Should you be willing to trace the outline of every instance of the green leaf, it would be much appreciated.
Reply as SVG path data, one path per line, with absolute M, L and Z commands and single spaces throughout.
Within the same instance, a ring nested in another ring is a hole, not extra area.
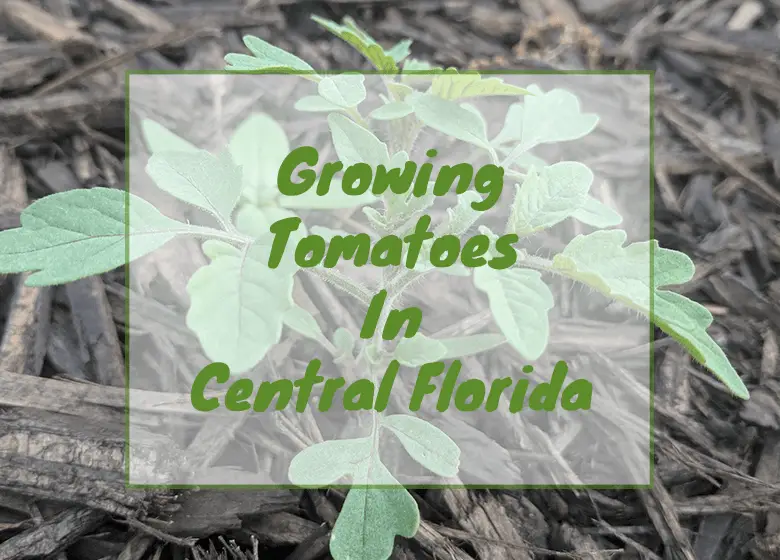
M 621 215 L 612 209 L 591 196 L 587 196 L 582 206 L 571 215 L 579 221 L 591 226 L 598 228 L 604 228 L 619 225 L 623 219 Z
M 282 73 L 309 73 L 309 79 L 319 79 L 310 65 L 296 56 L 270 44 L 255 36 L 245 36 L 243 39 L 244 43 L 251 52 L 253 56 L 232 53 L 225 56 L 225 60 L 228 64 L 225 70 L 236 71 L 264 71 Z
M 487 294 L 491 311 L 495 321 L 511 345 L 527 360 L 537 360 L 546 348 L 549 336 L 549 311 L 555 304 L 550 288 L 542 281 L 539 271 L 515 268 L 496 270 L 486 267 L 481 267 L 474 270 L 474 283 L 476 287 Z
M 553 258 L 553 268 L 600 291 L 608 296 L 639 307 L 645 313 L 649 312 L 651 294 L 650 257 L 650 242 L 633 243 L 627 247 L 623 247 L 627 237 L 624 230 L 600 230 L 587 235 L 579 235 L 570 241 L 564 250 Z M 658 265 L 668 263 L 672 267 L 665 267 L 667 272 L 671 271 L 673 282 L 656 277 L 655 281 L 662 280 L 663 284 L 687 282 L 693 276 L 693 265 L 689 258 L 681 253 L 658 248 L 655 252 L 656 274 L 662 270 Z
M 458 139 L 487 149 L 492 150 L 488 140 L 485 122 L 479 115 L 453 101 L 445 100 L 430 94 L 412 94 L 406 99 L 413 107 L 417 118 L 428 126 L 438 131 Z
M 369 114 L 370 118 L 378 120 L 393 120 L 405 117 L 413 112 L 413 107 L 406 103 L 399 101 L 395 101 L 383 105 L 373 111 Z
M 529 91 L 519 87 L 504 83 L 502 79 L 497 77 L 483 78 L 476 72 L 460 73 L 455 68 L 450 68 L 443 72 L 433 77 L 430 93 L 443 99 L 454 100 L 477 97 L 492 96 L 504 96 L 527 95 Z
M 654 314 L 652 320 L 658 327 L 679 342 L 692 356 L 716 375 L 736 396 L 745 400 L 749 399 L 749 394 L 745 385 L 723 351 L 707 333 L 707 328 L 714 322 L 711 313 L 703 306 L 679 294 L 664 290 L 658 290 L 654 302 Z
M 446 353 L 439 359 L 444 360 L 452 359 L 472 355 L 491 350 L 503 344 L 507 341 L 503 335 L 490 333 L 444 339 L 436 339 L 445 347 Z
M 483 212 L 474 209 L 471 204 L 482 200 L 482 196 L 475 191 L 466 191 L 465 193 L 458 195 L 458 200 L 455 207 L 447 209 L 446 217 L 439 226 L 435 228 L 434 233 L 437 235 L 443 235 L 447 233 L 460 236 L 469 230 L 479 218 Z
M 368 438 L 332 440 L 318 443 L 304 449 L 295 456 L 291 462 L 288 471 L 288 477 L 295 486 L 316 488 L 332 484 L 346 476 L 352 476 L 363 468 L 361 465 L 371 457 L 373 449 L 373 438 Z
M 351 18 L 346 17 L 342 20 L 344 24 L 338 24 L 334 22 L 318 16 L 311 16 L 311 19 L 333 34 L 351 45 L 376 67 L 380 72 L 387 73 L 397 73 L 398 68 L 394 59 L 364 31 L 358 27 Z
M 236 128 L 229 141 L 229 152 L 235 164 L 240 165 L 243 178 L 243 195 L 249 200 L 257 204 L 273 199 L 278 193 L 276 188 L 278 171 L 282 163 L 290 151 L 289 141 L 284 130 L 275 119 L 265 113 L 253 113 Z
M 522 138 L 523 112 L 523 105 L 519 103 L 514 103 L 509 107 L 505 116 L 504 124 L 500 132 L 495 136 L 491 142 L 494 146 L 498 146 L 502 144 L 513 142 L 519 142 Z
M 325 77 L 318 83 L 318 92 L 321 97 L 339 107 L 348 108 L 353 108 L 360 104 L 366 97 L 366 89 L 364 83 L 364 75 L 355 73 L 347 73 L 343 74 Z
M 401 77 L 401 82 L 405 84 L 422 85 L 431 83 L 435 74 L 443 72 L 443 68 L 418 59 L 408 58 L 403 62 L 403 69 Z
M 331 534 L 330 551 L 335 560 L 386 560 L 391 556 L 396 535 L 408 538 L 414 537 L 419 527 L 420 517 L 416 502 L 405 488 L 399 484 L 378 458 L 367 465 L 364 473 L 357 479 L 366 485 L 377 486 L 390 486 L 384 488 L 358 487 L 354 486 L 349 492 Z
M 355 339 L 353 334 L 348 330 L 342 327 L 338 327 L 334 333 L 332 341 L 338 352 L 338 355 L 336 356 L 334 361 L 338 363 L 349 357 L 353 357 L 354 355 Z
M 541 168 L 548 166 L 548 162 L 541 158 L 533 154 L 525 152 L 516 156 L 511 163 L 511 166 L 526 170 L 530 170 L 532 167 Z M 511 150 L 506 149 L 502 146 L 500 146 L 497 151 L 503 155 L 506 156 Z M 511 177 L 511 171 L 507 170 L 507 176 Z
M 182 152 L 160 152 L 152 154 L 146 167 L 147 172 L 159 188 L 181 200 L 205 210 L 221 220 L 223 224 L 229 223 L 233 209 L 238 201 L 242 187 L 241 171 L 227 156 L 215 156 L 204 150 L 190 153 Z
M 522 236 L 548 228 L 560 222 L 570 216 L 584 204 L 593 180 L 593 174 L 587 166 L 578 162 L 560 162 L 542 169 L 541 172 L 531 169 L 515 197 L 508 226 L 510 231 Z
M 446 348 L 438 341 L 427 337 L 419 333 L 410 338 L 402 338 L 397 345 L 393 354 L 393 358 L 397 360 L 402 364 L 411 367 L 417 367 L 427 363 L 438 361 L 446 352 Z
M 590 113 L 581 113 L 579 101 L 575 95 L 565 90 L 554 89 L 546 93 L 534 85 L 528 88 L 531 94 L 525 98 L 522 113 L 522 141 L 507 157 L 505 162 L 507 166 L 520 154 L 540 144 L 561 142 L 578 139 L 590 133 L 598 123 L 598 116 Z
M 374 169 L 380 165 L 387 165 L 390 159 L 387 146 L 376 137 L 372 132 L 356 123 L 343 115 L 334 113 L 328 116 L 328 121 L 332 136 L 335 149 L 340 161 L 344 163 L 345 167 L 358 163 L 366 163 Z
M 361 195 L 348 195 L 343 192 L 340 179 L 332 179 L 329 192 L 324 195 L 318 195 L 314 187 L 301 195 L 293 196 L 280 195 L 279 200 L 280 206 L 291 209 L 310 209 L 319 210 L 351 208 L 366 205 L 374 202 L 378 199 L 370 190 Z
M 410 48 L 413 41 L 409 39 L 403 39 L 387 50 L 385 52 L 388 56 L 392 57 L 397 64 L 409 56 L 411 52 Z
M 187 152 L 196 152 L 200 149 L 188 141 L 180 137 L 162 125 L 150 119 L 146 118 L 141 122 L 142 133 L 150 153 L 178 151 Z
M 181 223 L 166 217 L 147 201 L 118 189 L 96 187 L 89 189 L 78 189 L 50 195 L 33 202 L 21 212 L 21 227 L 0 232 L 0 273 L 35 272 L 26 279 L 26 285 L 37 286 L 61 284 L 112 270 L 126 264 L 126 246 L 129 245 L 129 259 L 134 260 L 157 249 L 179 234 L 207 232 L 207 228 L 198 228 Z M 130 240 L 126 245 L 126 195 L 130 202 L 128 210 Z
M 381 418 L 382 426 L 393 432 L 413 459 L 429 470 L 443 477 L 455 477 L 458 473 L 460 461 L 460 449 L 450 437 L 437 427 L 427 421 L 408 415 L 399 414 Z
M 341 111 L 343 108 L 318 95 L 312 95 L 303 97 L 297 101 L 294 106 L 296 110 L 307 112 L 324 112 Z
M 274 205 L 256 206 L 249 204 L 245 204 L 240 207 L 236 213 L 235 220 L 236 227 L 240 232 L 258 239 L 271 236 L 270 229 L 271 225 L 279 220 L 295 216 L 294 213 L 288 210 Z M 295 240 L 300 236 L 305 235 L 305 225 L 301 224 L 298 231 L 291 233 L 291 240 Z
M 297 305 L 292 305 L 285 313 L 283 319 L 284 324 L 296 332 L 311 339 L 318 341 L 322 341 L 324 336 L 315 318 L 305 309 Z
M 226 363 L 233 373 L 243 373 L 253 368 L 280 339 L 285 315 L 292 305 L 293 276 L 288 267 L 282 266 L 271 270 L 267 265 L 270 247 L 254 242 L 238 254 L 221 253 L 208 265 L 197 270 L 188 282 L 187 289 L 191 302 L 186 318 L 186 324 L 197 336 L 206 354 L 211 360 Z
M 560 254 L 553 258 L 553 268 L 648 316 L 659 328 L 674 338 L 740 398 L 748 399 L 747 389 L 721 350 L 705 331 L 712 322 L 712 315 L 702 306 L 676 293 L 658 289 L 664 286 L 684 284 L 693 277 L 695 270 L 692 260 L 686 255 L 677 251 L 661 248 L 656 240 L 634 243 L 624 247 L 627 236 L 623 230 L 603 230 L 575 237 Z M 655 293 L 653 314 L 650 308 L 651 298 Z

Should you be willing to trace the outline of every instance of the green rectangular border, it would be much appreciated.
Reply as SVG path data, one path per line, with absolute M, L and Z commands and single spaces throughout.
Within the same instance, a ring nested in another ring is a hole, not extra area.
M 137 75 L 306 75 L 313 72 L 278 72 L 256 71 L 199 70 L 127 70 L 125 74 L 125 247 L 126 296 L 125 309 L 126 328 L 125 333 L 125 451 L 124 455 L 125 487 L 129 489 L 184 490 L 208 489 L 219 490 L 299 490 L 303 488 L 292 484 L 284 485 L 150 485 L 130 483 L 130 444 L 129 423 L 130 405 L 129 355 L 130 349 L 129 308 L 130 290 L 129 227 L 130 187 L 130 76 Z M 644 485 L 606 485 L 602 484 L 564 485 L 402 485 L 408 489 L 460 489 L 483 490 L 615 490 L 652 489 L 655 481 L 655 424 L 654 403 L 655 395 L 654 324 L 649 320 L 650 359 L 649 398 L 649 483 Z M 460 74 L 499 75 L 647 75 L 650 81 L 649 117 L 650 153 L 648 174 L 650 193 L 650 223 L 649 240 L 654 240 L 655 163 L 655 70 L 464 70 Z M 365 75 L 436 75 L 428 70 L 393 73 L 374 71 L 358 71 Z M 654 249 L 651 243 L 650 264 L 650 279 L 654 279 Z M 338 74 L 352 70 L 340 70 L 315 71 L 321 75 Z M 322 487 L 348 490 L 354 486 L 341 484 Z M 654 295 L 651 289 L 650 300 L 650 311 L 653 316 Z M 373 486 L 360 486 L 370 488 L 392 488 L 385 485 Z

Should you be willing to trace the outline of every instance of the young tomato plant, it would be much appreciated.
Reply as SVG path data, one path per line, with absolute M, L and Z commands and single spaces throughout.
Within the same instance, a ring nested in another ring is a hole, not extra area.
M 303 209 L 334 209 L 361 206 L 376 235 L 405 235 L 410 223 L 433 204 L 433 196 L 348 196 L 333 188 L 328 195 L 281 196 L 276 184 L 278 169 L 291 148 L 283 128 L 269 115 L 252 114 L 236 128 L 223 154 L 203 151 L 151 120 L 143 121 L 144 138 L 151 154 L 146 171 L 160 189 L 214 217 L 216 227 L 199 226 L 170 219 L 140 197 L 114 189 L 93 188 L 54 194 L 33 202 L 21 215 L 21 228 L 0 232 L 0 273 L 28 272 L 27 285 L 57 285 L 113 269 L 152 252 L 179 235 L 199 238 L 210 263 L 196 271 L 187 286 L 191 302 L 186 319 L 210 360 L 227 363 L 235 374 L 252 369 L 279 340 L 284 326 L 320 342 L 340 362 L 351 360 L 373 380 L 391 360 L 410 366 L 479 353 L 507 343 L 526 359 L 535 360 L 546 350 L 553 297 L 541 275 L 551 273 L 579 282 L 641 313 L 676 340 L 738 397 L 748 399 L 747 389 L 721 349 L 706 332 L 714 318 L 703 306 L 665 288 L 690 281 L 695 265 L 685 254 L 661 248 L 655 240 L 626 244 L 627 232 L 614 228 L 623 218 L 589 194 L 594 175 L 584 164 L 569 161 L 549 165 L 530 153 L 537 146 L 580 139 L 596 128 L 597 116 L 581 112 L 578 98 L 564 90 L 521 89 L 496 78 L 438 68 L 409 57 L 411 40 L 384 49 L 349 18 L 340 24 L 315 17 L 316 22 L 358 50 L 380 73 L 386 92 L 381 106 L 365 116 L 359 109 L 367 94 L 362 74 L 321 75 L 301 59 L 252 36 L 243 39 L 251 54 L 227 54 L 228 71 L 296 74 L 316 85 L 316 92 L 296 101 L 298 111 L 326 113 L 335 153 L 345 165 L 362 162 L 394 168 L 404 166 L 416 140 L 425 127 L 472 146 L 518 183 L 504 232 L 521 240 L 572 218 L 597 229 L 594 233 L 577 236 L 554 258 L 542 259 L 518 248 L 515 265 L 504 269 L 456 266 L 438 271 L 471 277 L 475 287 L 486 294 L 493 319 L 502 334 L 482 334 L 451 339 L 434 339 L 418 334 L 388 350 L 377 333 L 355 356 L 355 334 L 340 327 L 329 340 L 311 315 L 293 302 L 293 277 L 302 269 L 288 258 L 276 269 L 268 268 L 270 225 Z M 320 486 L 349 477 L 352 485 L 332 533 L 331 552 L 335 559 L 383 560 L 391 555 L 395 536 L 414 537 L 420 521 L 416 502 L 380 459 L 378 441 L 383 433 L 397 438 L 411 457 L 438 476 L 457 476 L 461 450 L 442 430 L 414 416 L 373 414 L 371 432 L 364 437 L 325 441 L 306 448 L 293 459 L 289 469 L 290 482 L 303 487 Z M 428 259 L 431 244 L 425 244 L 415 267 L 383 274 L 381 288 L 387 291 L 388 307 L 433 269 Z M 474 191 L 465 191 L 435 229 L 436 235 L 463 236 L 480 218 L 472 205 L 481 199 Z M 515 96 L 501 131 L 490 139 L 481 113 L 467 100 L 486 96 Z M 366 304 L 372 299 L 368 288 L 329 267 L 317 266 L 307 270 Z M 331 240 L 348 234 L 314 226 L 311 231 Z M 391 132 L 386 142 L 378 139 L 375 128 L 378 122 Z M 499 234 L 479 225 L 480 235 L 493 242 Z M 242 292 L 255 294 L 254 307 L 234 295 Z M 382 314 L 375 332 L 381 333 L 388 316 Z M 653 274 L 646 267 L 652 254 Z

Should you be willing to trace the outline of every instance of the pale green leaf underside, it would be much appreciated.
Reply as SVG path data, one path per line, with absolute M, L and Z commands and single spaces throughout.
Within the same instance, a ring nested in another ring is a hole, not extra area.
M 516 268 L 495 270 L 486 266 L 474 269 L 474 282 L 476 287 L 487 294 L 491 311 L 494 319 L 509 343 L 524 357 L 529 360 L 537 360 L 546 348 L 549 336 L 549 322 L 548 313 L 555 303 L 549 287 L 542 281 L 539 271 Z
M 338 354 L 335 359 L 337 362 L 345 358 L 354 356 L 355 339 L 353 334 L 348 330 L 342 327 L 336 329 L 333 335 L 333 344 L 337 350 Z
M 146 170 L 159 188 L 181 200 L 205 210 L 225 223 L 230 221 L 231 215 L 240 195 L 242 188 L 241 170 L 228 157 L 211 155 L 208 151 L 201 150 L 193 153 L 181 152 L 157 152 L 150 157 Z
M 243 179 L 243 193 L 246 198 L 254 203 L 262 203 L 275 197 L 278 193 L 276 187 L 278 170 L 291 149 L 285 131 L 275 119 L 265 113 L 253 113 L 234 130 L 229 142 L 229 151 L 234 163 L 240 166 Z
M 580 208 L 574 211 L 572 217 L 585 224 L 598 228 L 603 228 L 612 227 L 620 224 L 624 220 L 618 212 L 591 196 L 587 196 Z
M 411 367 L 417 367 L 427 363 L 438 361 L 446 353 L 446 349 L 441 343 L 434 339 L 429 338 L 419 332 L 411 338 L 402 338 L 397 345 L 392 357 L 397 360 L 402 364 Z
M 288 271 L 267 268 L 268 246 L 252 244 L 244 251 L 232 255 L 226 252 L 194 273 L 186 287 L 192 303 L 186 317 L 187 325 L 197 336 L 208 357 L 213 361 L 226 363 L 233 373 L 243 373 L 255 366 L 266 354 L 269 349 L 280 340 L 285 314 L 292 305 L 293 276 Z
M 407 100 L 413 107 L 416 115 L 420 121 L 431 128 L 460 140 L 485 148 L 490 148 L 484 120 L 472 111 L 453 101 L 446 100 L 429 94 L 413 94 Z
M 533 94 L 524 98 L 522 134 L 522 145 L 528 148 L 541 143 L 555 143 L 578 139 L 590 133 L 596 126 L 598 122 L 598 116 L 594 114 L 581 112 L 579 99 L 571 92 L 561 89 L 554 89 L 545 93 L 536 86 L 530 86 L 529 91 Z
M 369 114 L 370 117 L 377 120 L 392 120 L 404 117 L 412 113 L 414 109 L 410 105 L 404 102 L 397 101 L 385 104 L 376 109 Z
M 518 190 L 513 204 L 509 227 L 511 231 L 521 236 L 549 228 L 567 218 L 584 205 L 593 180 L 593 174 L 587 166 L 578 162 L 561 162 L 544 168 L 538 172 L 534 169 L 530 170 L 525 180 Z
M 366 163 L 374 169 L 380 165 L 388 165 L 390 158 L 387 146 L 370 131 L 341 114 L 333 113 L 328 116 L 328 121 L 331 132 L 335 150 L 345 167 L 357 163 Z
M 273 237 L 270 231 L 271 225 L 277 221 L 296 216 L 292 211 L 274 205 L 258 206 L 247 204 L 241 206 L 236 213 L 235 218 L 235 223 L 236 227 L 239 231 L 256 239 Z M 300 234 L 304 234 L 305 228 L 302 223 L 298 231 L 292 234 L 291 238 L 295 239 Z
M 323 210 L 351 208 L 370 204 L 376 201 L 378 198 L 369 191 L 361 195 L 348 195 L 343 192 L 340 179 L 332 179 L 328 193 L 321 195 L 317 194 L 315 186 L 301 195 L 291 196 L 281 195 L 278 200 L 280 206 L 290 209 L 302 209 Z
M 126 237 L 125 192 L 117 189 L 95 187 L 68 191 L 51 195 L 34 202 L 21 213 L 21 227 L 0 232 L 0 273 L 34 272 L 25 280 L 28 285 L 56 285 L 112 270 L 126 264 Z M 189 226 L 166 217 L 147 201 L 129 194 L 129 259 L 133 260 L 154 251 L 179 234 L 195 234 L 207 230 Z
M 416 502 L 405 488 L 399 484 L 381 462 L 375 460 L 366 465 L 365 472 L 355 480 L 359 487 L 354 487 L 350 490 L 331 534 L 330 549 L 331 555 L 336 559 L 385 560 L 391 556 L 396 535 L 408 538 L 414 537 L 419 527 L 420 519 Z M 374 486 L 391 486 L 383 488 L 362 487 L 363 484 Z
M 523 111 L 523 105 L 519 103 L 514 103 L 508 108 L 501 131 L 494 137 L 491 143 L 495 146 L 512 142 L 519 142 L 522 137 Z
M 253 56 L 233 53 L 226 55 L 224 59 L 228 63 L 227 70 L 236 71 L 266 71 L 294 73 L 311 73 L 307 77 L 311 79 L 318 79 L 311 66 L 298 57 L 270 44 L 256 36 L 245 36 L 243 39 L 246 46 L 251 51 Z
M 506 141 L 512 139 L 519 142 L 506 157 L 504 165 L 509 166 L 521 155 L 537 145 L 575 140 L 589 134 L 598 124 L 598 115 L 581 112 L 578 98 L 572 93 L 562 89 L 554 89 L 546 93 L 533 84 L 528 89 L 531 94 L 525 97 L 522 109 L 515 109 L 512 115 L 512 129 L 505 134 Z M 521 118 L 523 123 L 518 126 L 515 122 Z
M 360 104 L 366 97 L 366 89 L 364 83 L 364 78 L 363 74 L 348 73 L 325 77 L 318 83 L 318 92 L 321 97 L 327 101 L 339 107 L 346 108 L 353 108 Z
M 457 358 L 476 354 L 494 349 L 507 341 L 505 337 L 499 334 L 488 333 L 445 339 L 436 339 L 445 346 L 446 352 L 440 359 L 444 360 Z
M 427 469 L 443 477 L 454 477 L 458 473 L 460 461 L 460 450 L 456 443 L 446 434 L 437 427 L 427 421 L 408 415 L 399 414 L 381 418 L 382 426 L 392 431 L 412 458 Z
M 143 120 L 141 124 L 143 136 L 150 153 L 178 151 L 189 152 L 196 152 L 200 149 L 190 142 L 182 138 L 157 122 L 147 118 Z
M 453 208 L 448 208 L 445 220 L 434 230 L 437 235 L 447 233 L 460 236 L 469 230 L 479 218 L 483 212 L 474 209 L 472 204 L 482 200 L 482 196 L 475 191 L 471 190 L 457 196 L 457 203 Z
M 316 320 L 310 312 L 303 308 L 297 305 L 292 305 L 284 315 L 283 320 L 284 324 L 296 332 L 302 335 L 317 341 L 322 341 L 324 336 Z
M 605 294 L 646 315 L 662 330 L 677 340 L 698 360 L 740 398 L 748 398 L 747 389 L 722 351 L 706 332 L 713 319 L 708 310 L 699 304 L 673 292 L 658 289 L 664 286 L 684 284 L 692 278 L 695 270 L 693 262 L 687 255 L 676 251 L 660 248 L 657 241 L 634 243 L 624 247 L 627 236 L 623 230 L 604 230 L 575 237 L 553 261 L 554 268 L 572 278 L 587 284 Z M 653 314 L 650 310 L 651 296 L 655 292 Z M 651 278 L 651 249 L 653 253 L 653 269 Z
M 307 112 L 322 112 L 341 111 L 343 108 L 318 95 L 313 95 L 309 96 L 304 96 L 296 102 L 294 106 L 296 110 Z
M 358 438 L 354 439 L 330 440 L 312 445 L 304 449 L 293 458 L 288 469 L 288 476 L 291 482 L 297 486 L 317 488 L 335 483 L 346 476 L 352 476 L 371 455 L 372 451 L 372 438 Z

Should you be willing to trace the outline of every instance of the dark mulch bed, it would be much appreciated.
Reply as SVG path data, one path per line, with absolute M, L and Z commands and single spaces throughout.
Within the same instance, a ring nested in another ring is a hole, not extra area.
M 382 42 L 413 38 L 413 55 L 444 65 L 485 68 L 648 69 L 656 70 L 656 234 L 662 245 L 689 253 L 699 271 L 685 293 L 708 306 L 717 319 L 712 331 L 748 384 L 753 398 L 747 403 L 735 401 L 675 345 L 659 344 L 657 354 L 656 473 L 653 491 L 417 491 L 425 521 L 417 538 L 397 545 L 397 558 L 583 558 L 587 557 L 721 559 L 780 558 L 780 370 L 778 365 L 780 229 L 780 65 L 780 4 L 775 0 L 530 0 L 526 1 L 396 0 L 317 2 L 258 0 L 248 3 L 171 0 L 4 0 L 0 5 L 0 228 L 14 227 L 27 201 L 71 188 L 124 183 L 124 72 L 128 69 L 222 68 L 225 52 L 245 52 L 240 37 L 251 33 L 296 53 L 319 68 L 363 67 L 358 55 L 309 21 L 312 12 L 335 20 L 348 13 Z M 205 556 L 306 559 L 327 557 L 328 536 L 342 495 L 332 491 L 215 492 L 164 493 L 125 490 L 121 465 L 123 404 L 122 378 L 120 286 L 115 274 L 54 288 L 24 288 L 15 276 L 2 279 L 3 329 L 0 360 L 0 560 L 48 556 L 77 559 Z M 104 422 L 103 437 L 89 439 L 81 433 L 81 417 Z M 105 387 L 66 382 L 67 378 L 94 381 Z M 172 524 L 153 523 L 172 514 Z

